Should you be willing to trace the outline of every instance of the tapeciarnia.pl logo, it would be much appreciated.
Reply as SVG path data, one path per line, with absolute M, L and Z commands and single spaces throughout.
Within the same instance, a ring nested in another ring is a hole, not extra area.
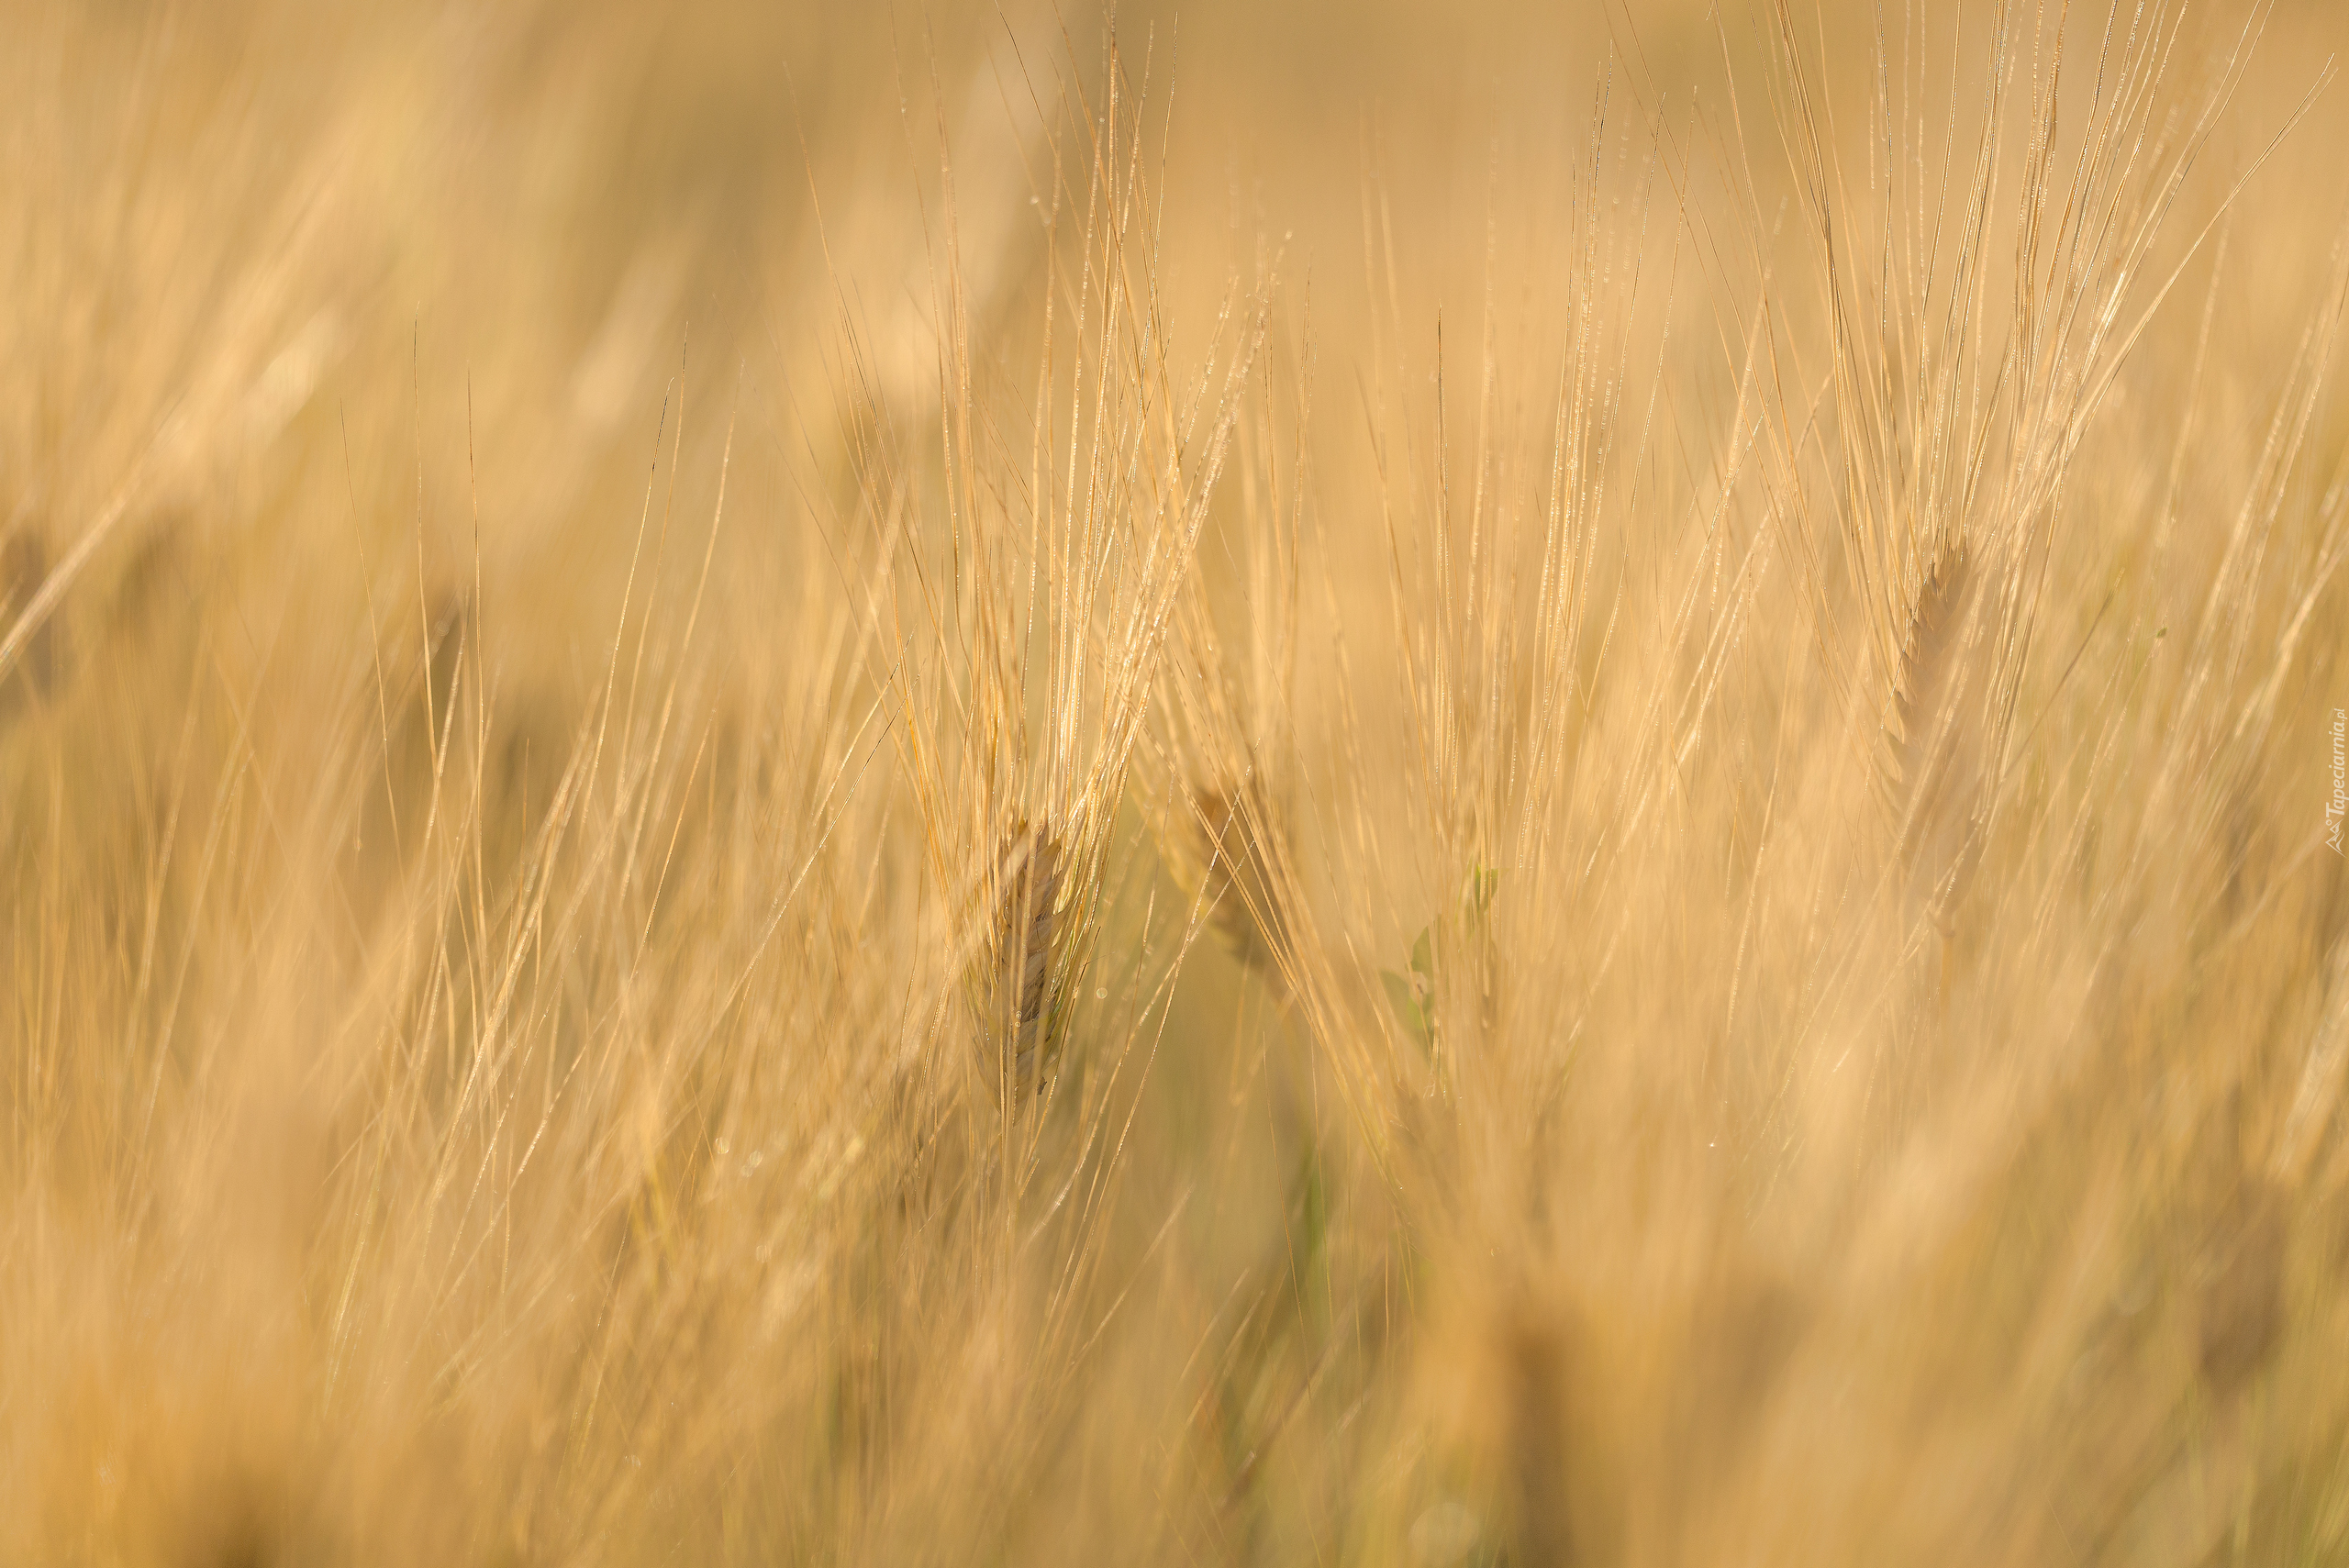
M 2344 806 L 2349 805 L 2349 796 L 2344 796 L 2344 729 L 2349 727 L 2343 709 L 2332 711 L 2331 731 L 2332 755 L 2331 759 L 2332 792 L 2326 809 L 2327 844 L 2339 856 L 2344 851 L 2343 844 Z

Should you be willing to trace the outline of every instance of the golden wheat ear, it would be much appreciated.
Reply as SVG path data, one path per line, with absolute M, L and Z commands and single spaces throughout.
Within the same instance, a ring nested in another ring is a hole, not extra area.
M 1064 851 L 1049 825 L 1033 825 L 1019 817 L 1003 837 L 995 869 L 996 908 L 989 943 L 990 983 L 983 990 L 986 1015 L 983 1033 L 994 1059 L 988 1066 L 1000 1076 L 1004 1103 L 1017 1108 L 1040 1094 L 1056 1041 L 1057 1008 L 1053 1006 L 1054 951 L 1062 922 L 1061 895 L 1065 868 Z
M 1914 903 L 1946 938 L 1978 852 L 1979 815 L 1985 780 L 1976 630 L 1982 574 L 1962 539 L 1943 548 L 1928 566 L 1910 605 L 1895 684 L 1893 762 L 1899 815 L 1899 849 Z

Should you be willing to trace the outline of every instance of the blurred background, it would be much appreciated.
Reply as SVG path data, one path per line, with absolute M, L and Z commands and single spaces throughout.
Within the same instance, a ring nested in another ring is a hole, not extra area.
M 688 516 L 710 505 L 729 427 L 740 517 L 715 582 L 743 613 L 787 601 L 824 482 L 808 435 L 844 384 L 912 414 L 938 391 L 937 308 L 950 210 L 974 321 L 1008 346 L 1035 325 L 1033 278 L 1054 137 L 1068 155 L 1063 89 L 1102 95 L 1113 39 L 1151 171 L 1152 244 L 1173 343 L 1205 348 L 1230 288 L 1277 276 L 1282 341 L 1310 380 L 1323 514 L 1361 507 L 1370 405 L 1424 393 L 1442 321 L 1464 375 L 1497 330 L 1529 347 L 1553 339 L 1563 239 L 1579 202 L 1645 205 L 1652 289 L 1684 321 L 1714 315 L 1759 276 L 1758 225 L 1789 243 L 1762 12 L 1681 0 L 1624 5 L 1123 4 L 1113 14 L 1041 6 L 13 6 L 6 22 L 14 298 L 0 432 L 12 526 L 60 558 L 119 499 L 128 511 L 58 616 L 48 646 L 95 648 L 108 594 L 185 593 L 187 574 L 219 570 L 224 533 L 269 539 L 248 562 L 301 560 L 316 592 L 263 611 L 347 628 L 360 591 L 353 536 L 386 554 L 423 519 L 426 573 L 468 575 L 476 510 L 485 590 L 502 613 L 549 626 L 507 646 L 513 681 L 558 680 L 573 633 L 594 644 L 616 612 L 646 469 L 673 390 L 685 443 L 677 495 Z M 2349 30 L 2325 0 L 2188 17 L 2171 82 L 2214 80 L 2255 18 L 2254 63 L 2165 228 L 2181 248 L 2288 120 Z M 1977 59 L 1968 88 L 1909 106 L 1930 137 L 1969 112 L 1998 6 L 1951 5 L 1919 15 L 1855 2 L 1801 9 L 1856 161 L 1878 46 L 1934 63 Z M 2294 327 L 2265 218 L 2236 229 L 2213 376 L 2250 376 Z M 2343 97 L 2322 94 L 2254 189 L 2311 221 L 2342 206 Z M 2068 16 L 2067 102 L 2092 94 L 2102 17 Z M 1521 404 L 1547 396 L 1542 372 L 1523 370 Z M 2007 26 L 2050 34 L 2059 21 L 2019 13 Z M 1723 195 L 1730 169 L 1752 183 L 1750 205 Z

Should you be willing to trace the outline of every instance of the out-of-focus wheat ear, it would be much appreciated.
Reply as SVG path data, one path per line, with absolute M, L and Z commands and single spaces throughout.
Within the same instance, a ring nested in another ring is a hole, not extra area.
M 1978 853 L 1979 812 L 1984 772 L 1976 628 L 1981 574 L 1961 539 L 1943 548 L 1928 565 L 1910 606 L 1895 685 L 1894 771 L 1900 813 L 1899 847 L 1914 908 L 1920 908 L 1946 940 L 1954 932 L 1954 914 Z
M 23 703 L 28 692 L 44 699 L 53 694 L 64 675 L 65 654 L 62 628 L 53 610 L 21 637 L 18 655 L 11 664 L 0 666 L 0 720 Z M 0 639 L 15 635 L 18 621 L 31 617 L 33 603 L 49 578 L 50 563 L 40 533 L 27 526 L 0 536 Z
M 1048 825 L 1030 826 L 1024 818 L 1016 821 L 998 852 L 996 873 L 997 906 L 991 946 L 996 984 L 990 987 L 990 1034 L 996 1061 L 992 1065 L 1003 1079 L 1004 1102 L 1016 1109 L 1041 1093 L 1055 1039 L 1052 989 L 1054 948 L 1060 924 L 1060 895 L 1065 869 L 1063 850 Z
M 1682 1479 L 1698 1488 L 1715 1484 L 1736 1461 L 1740 1445 L 1750 1439 L 1764 1409 L 1809 1333 L 1816 1314 L 1816 1301 L 1801 1283 L 1748 1253 L 1726 1252 L 1696 1293 L 1687 1328 L 1688 1339 L 1677 1370 L 1677 1450 L 1682 1457 Z
M 1192 788 L 1188 817 L 1180 829 L 1186 840 L 1180 854 L 1214 930 L 1238 962 L 1277 980 L 1291 930 L 1283 888 L 1269 840 L 1273 829 L 1266 795 L 1252 777 L 1235 783 L 1197 785 Z
M 1520 1307 L 1505 1328 L 1504 1342 L 1510 1496 L 1511 1562 L 1543 1568 L 1565 1568 L 1577 1561 L 1575 1523 L 1569 1509 L 1570 1424 L 1567 1418 L 1570 1378 L 1575 1373 L 1572 1325 Z
M 2296 1088 L 2268 1168 L 2272 1178 L 2288 1190 L 2300 1188 L 2321 1151 L 2326 1148 L 2349 1072 L 2349 935 L 2335 940 L 2327 962 L 2326 978 L 2317 1022 Z
M 2279 1186 L 2259 1176 L 2246 1177 L 2213 1226 L 2205 1248 L 2198 1305 L 2198 1365 L 2214 1396 L 2226 1399 L 2248 1385 L 2266 1364 L 2282 1336 L 2289 1205 Z

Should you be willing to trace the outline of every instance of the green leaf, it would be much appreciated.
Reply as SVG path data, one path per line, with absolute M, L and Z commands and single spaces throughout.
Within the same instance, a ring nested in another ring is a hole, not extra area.
M 1391 1006 L 1407 1030 L 1424 1051 L 1430 1044 L 1430 1031 L 1427 1013 L 1419 999 L 1420 990 L 1412 981 L 1391 970 L 1382 970 L 1381 973 Z
M 1472 864 L 1463 899 L 1464 911 L 1471 917 L 1480 917 L 1486 913 L 1497 892 L 1499 872 L 1497 868 L 1477 862 Z
M 1433 927 L 1431 923 L 1419 934 L 1409 958 L 1410 968 L 1425 980 L 1431 989 L 1435 973 L 1431 947 Z
M 1296 1222 L 1291 1230 L 1291 1278 L 1300 1309 L 1315 1330 L 1326 1329 L 1329 1318 L 1328 1270 L 1325 1255 L 1329 1218 L 1329 1194 L 1319 1152 L 1308 1137 L 1300 1153 L 1293 1188 Z

